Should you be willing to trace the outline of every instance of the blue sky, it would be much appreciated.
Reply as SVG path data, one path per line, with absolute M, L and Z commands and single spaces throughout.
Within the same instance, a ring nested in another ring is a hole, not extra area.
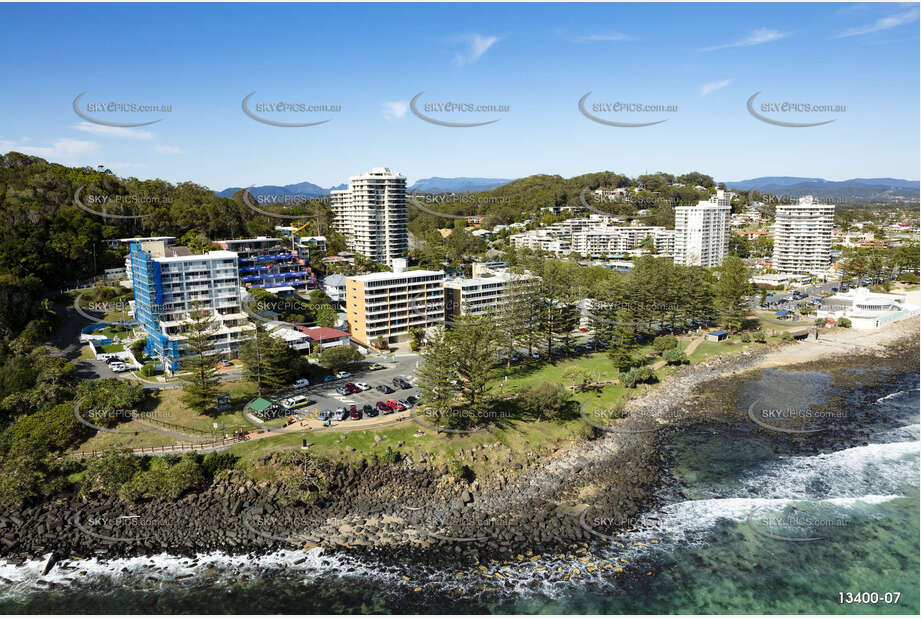
M 1 4 L 0 73 L 0 152 L 16 150 L 70 165 L 105 165 L 122 176 L 196 182 L 213 188 L 308 181 L 328 187 L 375 166 L 391 166 L 412 180 L 432 176 L 520 177 L 536 173 L 572 175 L 605 169 L 625 173 L 702 171 L 724 181 L 769 175 L 813 176 L 834 179 L 883 176 L 919 178 L 919 4 L 633 4 L 33 4 Z M 169 113 L 95 113 L 92 117 L 119 122 L 163 121 L 139 128 L 109 127 L 80 119 L 71 107 L 76 95 L 87 92 L 81 101 L 172 105 Z M 276 102 L 341 105 L 338 113 L 262 113 L 263 117 L 285 122 L 332 121 L 314 127 L 282 128 L 257 122 L 243 114 L 241 100 L 255 90 L 250 104 Z M 407 106 L 420 91 L 419 106 L 446 101 L 510 106 L 507 112 L 426 114 L 450 122 L 500 121 L 472 128 L 444 127 L 421 120 Z M 847 110 L 831 113 L 763 112 L 764 116 L 787 122 L 835 121 L 806 129 L 783 127 L 758 120 L 747 111 L 746 101 L 760 90 L 754 105 L 784 102 L 843 105 Z M 653 126 L 624 128 L 595 123 L 579 112 L 578 100 L 591 90 L 586 106 L 604 119 L 625 122 L 667 121 Z M 678 106 L 675 112 L 609 112 L 594 105 L 615 102 Z

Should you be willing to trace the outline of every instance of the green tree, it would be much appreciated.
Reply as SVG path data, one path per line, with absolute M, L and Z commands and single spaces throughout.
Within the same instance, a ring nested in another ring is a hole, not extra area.
M 319 361 L 322 366 L 332 371 L 337 371 L 353 363 L 360 361 L 363 357 L 359 351 L 350 345 L 340 345 L 327 348 L 320 353 Z
M 257 329 L 254 337 L 243 345 L 240 350 L 240 357 L 244 364 L 243 374 L 245 379 L 255 384 L 258 395 L 280 389 L 294 378 L 296 367 L 296 353 L 288 347 L 285 341 L 268 333 L 261 324 L 257 324 Z
M 715 286 L 716 302 L 721 314 L 723 322 L 731 332 L 737 332 L 741 327 L 742 321 L 748 313 L 748 308 L 746 296 L 752 290 L 749 281 L 749 271 L 743 260 L 735 256 L 726 258 L 719 270 L 719 278 Z
M 319 304 L 315 310 L 315 321 L 318 326 L 323 327 L 332 328 L 336 326 L 338 319 L 338 314 L 334 308 L 329 304 Z
M 612 333 L 612 339 L 608 354 L 615 368 L 622 372 L 626 371 L 635 364 L 633 353 L 636 348 L 636 329 L 633 310 L 623 309 L 616 314 L 616 320 Z
M 212 337 L 215 331 L 213 317 L 209 313 L 197 306 L 190 311 L 188 320 L 184 324 L 183 333 L 186 338 L 184 342 L 184 355 L 181 361 L 183 370 L 188 372 L 183 381 L 183 402 L 191 408 L 201 413 L 211 408 L 216 403 L 218 380 L 215 367 L 216 359 L 214 354 L 215 346 Z

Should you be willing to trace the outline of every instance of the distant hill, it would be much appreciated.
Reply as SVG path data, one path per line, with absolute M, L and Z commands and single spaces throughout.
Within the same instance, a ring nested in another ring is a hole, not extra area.
M 460 177 L 456 178 L 450 178 L 432 177 L 416 181 L 407 191 L 413 192 L 430 193 L 455 192 L 472 192 L 487 191 L 511 182 L 507 179 L 475 178 Z M 316 197 L 328 195 L 330 191 L 335 190 L 346 189 L 348 185 L 344 183 L 333 187 L 325 188 L 306 181 L 282 186 L 266 185 L 253 187 L 249 192 L 255 197 L 270 195 L 274 196 L 283 195 Z M 230 198 L 243 187 L 230 187 L 220 191 L 215 191 L 216 196 Z
M 418 180 L 407 190 L 411 192 L 428 193 L 473 192 L 487 191 L 507 184 L 513 180 L 509 179 L 483 178 L 460 177 L 452 178 L 433 177 Z
M 810 194 L 818 197 L 835 199 L 840 202 L 847 200 L 858 201 L 896 202 L 918 200 L 921 193 L 921 182 L 909 180 L 892 178 L 858 178 L 841 181 L 831 181 L 820 178 L 792 177 L 761 177 L 742 181 L 727 181 L 726 185 L 731 189 L 746 191 L 751 190 L 778 195 L 795 196 Z
M 281 186 L 267 185 L 254 187 L 249 191 L 254 197 L 267 196 L 275 196 L 284 195 L 314 197 L 323 196 L 328 194 L 330 190 L 308 182 L 299 183 Z M 231 187 L 220 191 L 215 191 L 216 196 L 227 198 L 232 198 L 232 195 L 244 187 Z

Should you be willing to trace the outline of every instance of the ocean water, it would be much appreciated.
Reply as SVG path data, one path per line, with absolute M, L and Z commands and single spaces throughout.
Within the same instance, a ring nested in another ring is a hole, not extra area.
M 41 559 L 21 567 L 0 563 L 0 576 L 13 583 L 0 583 L 0 611 L 7 613 L 506 613 L 919 613 L 919 376 L 904 374 L 879 393 L 863 388 L 857 376 L 847 388 L 835 385 L 830 374 L 773 370 L 740 385 L 741 406 L 756 402 L 795 406 L 806 399 L 815 404 L 848 402 L 849 420 L 862 429 L 859 439 L 808 455 L 791 448 L 786 436 L 767 437 L 745 422 L 695 425 L 675 434 L 668 442 L 671 478 L 660 507 L 646 514 L 633 530 L 614 539 L 601 536 L 583 553 L 541 557 L 524 563 L 485 565 L 475 576 L 470 565 L 441 569 L 356 559 L 323 551 L 283 551 L 263 557 L 200 555 L 196 565 L 186 558 L 165 555 L 134 559 L 65 561 L 43 579 Z M 841 603 L 840 593 L 878 593 L 878 603 Z M 587 510 L 584 522 L 594 530 L 602 527 L 605 514 Z

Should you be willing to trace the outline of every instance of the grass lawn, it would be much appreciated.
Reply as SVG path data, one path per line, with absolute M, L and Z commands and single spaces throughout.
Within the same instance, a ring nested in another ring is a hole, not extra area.
M 113 353 L 126 351 L 124 345 L 119 343 L 120 344 L 111 344 L 99 346 L 97 348 L 100 352 L 105 353 Z
M 486 474 L 498 468 L 511 469 L 517 463 L 526 464 L 526 453 L 536 451 L 547 452 L 551 446 L 562 446 L 587 434 L 589 427 L 579 418 L 561 422 L 541 422 L 506 419 L 481 432 L 469 434 L 438 434 L 433 430 L 411 421 L 394 428 L 343 432 L 331 431 L 284 435 L 245 442 L 231 447 L 228 451 L 244 459 L 242 464 L 256 480 L 271 480 L 274 470 L 269 466 L 259 466 L 256 460 L 261 455 L 300 449 L 303 439 L 311 444 L 309 451 L 311 455 L 351 463 L 386 453 L 388 447 L 418 462 L 424 452 L 427 463 L 439 466 L 456 461 L 468 466 L 478 475 Z M 492 445 L 498 442 L 500 446 L 484 451 L 489 461 L 481 457 L 475 462 L 469 454 L 460 457 L 459 452 L 483 445 Z M 380 442 L 373 441 L 376 434 L 382 438 Z M 420 430 L 425 435 L 415 436 Z M 355 451 L 345 449 L 351 446 Z
M 94 356 L 92 350 L 92 348 L 88 345 L 83 345 L 80 350 L 79 360 L 93 360 Z

